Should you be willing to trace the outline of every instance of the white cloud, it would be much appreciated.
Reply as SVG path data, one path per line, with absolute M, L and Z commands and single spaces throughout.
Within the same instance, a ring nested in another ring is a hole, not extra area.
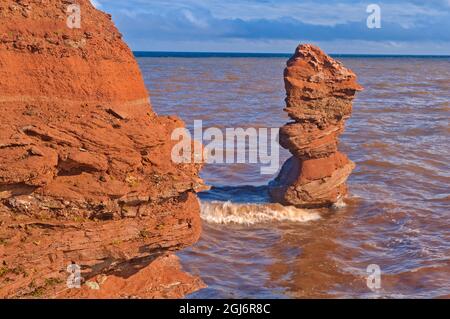
M 338 0 L 325 2 L 308 0 L 304 1 L 294 0 L 267 1 L 245 0 L 231 0 L 227 1 L 219 0 L 130 0 L 109 0 L 103 6 L 130 11 L 136 14 L 145 13 L 163 14 L 175 10 L 188 10 L 192 13 L 184 14 L 187 19 L 192 20 L 193 24 L 205 25 L 205 20 L 198 15 L 192 14 L 200 10 L 207 11 L 214 17 L 220 19 L 240 19 L 244 20 L 261 19 L 267 19 L 271 20 L 290 17 L 308 24 L 331 26 L 365 20 L 367 16 L 366 8 L 370 1 L 359 0 L 351 2 L 343 0 Z M 415 2 L 376 0 L 382 10 L 382 18 L 384 22 L 399 24 L 406 28 L 410 28 L 424 19 L 443 16 L 449 13 L 439 9 L 441 5 L 450 5 L 450 0 L 425 1 L 421 3 Z M 91 0 L 95 3 L 99 3 L 99 0 Z
M 422 2 L 418 0 L 374 0 L 381 8 L 383 28 L 371 33 L 364 28 L 367 15 L 366 9 L 371 0 L 335 0 L 329 1 L 317 0 L 168 0 L 92 0 L 93 4 L 113 14 L 114 19 L 134 49 L 153 50 L 176 50 L 196 51 L 200 50 L 227 51 L 254 51 L 287 51 L 293 43 L 303 38 L 315 39 L 336 52 L 345 50 L 358 51 L 362 40 L 367 40 L 367 46 L 360 48 L 365 51 L 375 53 L 412 50 L 419 53 L 425 51 L 418 45 L 411 45 L 426 41 L 437 44 L 429 47 L 437 52 L 448 51 L 450 46 L 449 35 L 445 32 L 450 24 L 449 0 L 430 0 Z M 445 44 L 437 46 L 438 41 Z
M 182 12 L 184 16 L 189 22 L 198 27 L 203 28 L 207 28 L 208 26 L 208 22 L 195 16 L 192 12 L 192 11 L 185 9 L 183 9 Z

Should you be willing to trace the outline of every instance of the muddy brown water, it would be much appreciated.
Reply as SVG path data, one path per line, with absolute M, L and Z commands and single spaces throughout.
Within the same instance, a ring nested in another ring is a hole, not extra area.
M 185 269 L 200 276 L 209 287 L 194 294 L 189 298 L 298 298 L 313 297 L 336 298 L 359 298 L 450 297 L 450 291 L 450 70 L 450 59 L 446 58 L 342 58 L 343 63 L 356 72 L 365 91 L 360 93 L 354 103 L 354 112 L 341 139 L 340 148 L 358 165 L 348 182 L 350 190 L 347 207 L 333 210 L 303 211 L 295 214 L 313 218 L 293 219 L 290 212 L 282 212 L 286 218 L 278 218 L 280 211 L 271 209 L 265 185 L 276 176 L 261 175 L 258 164 L 211 164 L 204 168 L 202 175 L 208 184 L 215 186 L 210 192 L 201 194 L 203 223 L 203 232 L 200 242 L 179 254 Z M 204 127 L 279 127 L 288 120 L 283 110 L 285 95 L 282 76 L 286 58 L 138 58 L 154 107 L 159 114 L 178 114 L 191 129 L 195 120 L 203 120 Z M 366 286 L 367 268 L 370 264 L 380 265 L 381 273 L 381 288 L 373 292 Z M 280 153 L 280 166 L 290 155 L 283 149 Z

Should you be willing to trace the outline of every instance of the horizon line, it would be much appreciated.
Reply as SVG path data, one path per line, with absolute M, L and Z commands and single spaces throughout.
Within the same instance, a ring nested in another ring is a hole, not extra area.
M 292 56 L 294 53 L 266 52 L 236 52 L 214 51 L 158 51 L 136 50 L 132 50 L 133 54 L 137 57 L 164 57 L 159 55 L 172 55 L 182 57 L 184 55 L 187 57 L 196 57 L 193 55 L 212 55 L 225 56 L 229 55 L 244 56 L 280 56 L 278 57 Z M 328 53 L 332 56 L 365 57 L 435 57 L 450 58 L 450 54 L 395 54 L 387 53 L 385 54 L 381 53 L 377 54 L 371 53 Z

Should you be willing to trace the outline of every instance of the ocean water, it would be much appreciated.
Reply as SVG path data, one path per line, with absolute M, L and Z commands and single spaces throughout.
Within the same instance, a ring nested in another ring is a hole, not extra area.
M 202 207 L 203 235 L 196 245 L 179 253 L 185 270 L 200 276 L 209 287 L 189 296 L 189 298 L 312 298 L 393 298 L 450 297 L 450 57 L 378 57 L 338 56 L 339 60 L 358 74 L 360 83 L 366 88 L 354 100 L 354 112 L 341 139 L 340 148 L 358 165 L 348 181 L 349 191 L 348 206 L 334 209 L 304 210 L 283 207 L 269 202 L 266 184 L 277 175 L 261 175 L 258 164 L 210 164 L 203 169 L 202 176 L 213 189 L 200 195 Z M 279 127 L 289 120 L 283 110 L 285 93 L 283 83 L 286 56 L 202 56 L 161 54 L 148 57 L 141 53 L 136 55 L 150 92 L 153 108 L 160 114 L 177 114 L 191 129 L 195 120 L 203 120 L 204 127 Z M 367 266 L 377 264 L 381 270 L 381 288 L 373 292 L 367 285 Z M 280 166 L 289 156 L 289 152 L 280 150 Z

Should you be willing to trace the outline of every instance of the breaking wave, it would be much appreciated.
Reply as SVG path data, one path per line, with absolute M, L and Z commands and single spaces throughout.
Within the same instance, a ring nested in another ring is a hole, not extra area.
M 277 221 L 306 222 L 320 219 L 320 214 L 312 210 L 307 210 L 301 209 L 291 206 L 283 206 L 279 204 L 263 203 L 265 204 L 250 204 L 226 202 L 213 201 L 211 202 L 201 202 L 201 215 L 202 219 L 209 223 L 224 224 L 229 224 L 231 223 L 249 225 Z

